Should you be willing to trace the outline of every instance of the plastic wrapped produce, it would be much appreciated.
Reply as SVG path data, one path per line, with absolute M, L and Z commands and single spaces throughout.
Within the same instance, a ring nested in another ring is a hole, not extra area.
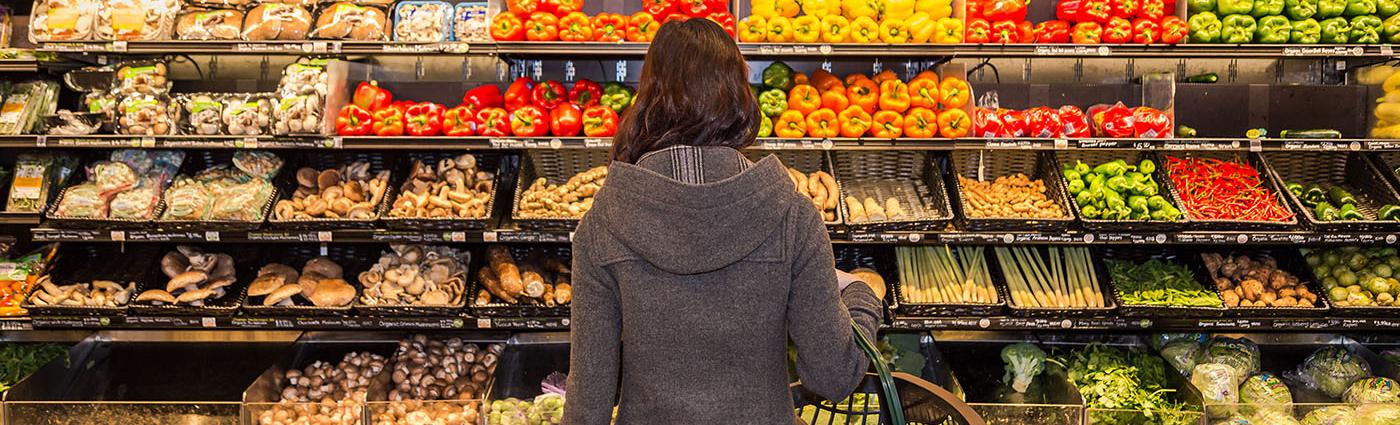
M 328 61 L 324 59 L 311 59 L 296 62 L 285 67 L 279 83 L 277 93 L 280 98 L 302 95 L 312 95 L 325 96 L 328 91 L 329 78 L 326 71 Z
M 11 135 L 28 133 L 38 126 L 42 121 L 40 117 L 51 113 L 56 108 L 58 87 L 56 83 L 49 81 L 31 81 L 15 85 L 0 106 L 0 134 L 6 134 Z
M 214 192 L 218 194 L 210 207 L 206 218 L 213 220 L 248 221 L 259 221 L 263 219 L 263 212 L 262 208 L 273 194 L 273 187 L 267 180 L 259 178 L 253 178 L 246 182 L 230 186 L 219 188 Z
M 1385 403 L 1393 404 L 1400 403 L 1400 383 L 1389 378 L 1377 377 L 1371 377 L 1358 380 L 1350 385 L 1343 394 L 1343 401 L 1350 404 Z
M 490 41 L 489 28 L 489 10 L 486 2 L 470 2 L 468 3 L 459 3 L 454 6 L 453 27 L 454 39 L 458 41 L 477 42 Z
M 118 106 L 118 133 L 129 135 L 166 135 L 172 133 L 173 125 L 167 98 L 144 94 L 136 94 L 123 99 Z
M 180 5 L 178 0 L 104 0 L 98 14 L 97 31 L 96 39 L 126 41 L 143 40 L 169 39 L 174 26 L 174 21 Z
M 117 194 L 111 200 L 108 213 L 110 218 L 119 219 L 131 219 L 136 220 L 153 218 L 156 206 L 159 202 L 158 191 L 152 186 L 143 186 L 130 189 Z
M 270 179 L 275 176 L 284 164 L 283 160 L 271 152 L 265 151 L 239 151 L 233 155 L 232 162 L 236 168 L 253 177 L 266 179 Z
M 104 118 L 109 124 L 115 120 L 115 113 L 118 100 L 115 95 L 107 91 L 88 92 L 84 96 L 84 103 L 87 107 L 88 112 L 102 114 Z
M 1211 363 L 1200 363 L 1193 370 L 1190 377 L 1191 384 L 1199 389 L 1206 404 L 1206 411 L 1212 418 L 1222 418 L 1234 413 L 1231 405 L 1235 404 L 1239 401 L 1237 372 L 1234 367 L 1225 364 Z
M 1288 412 L 1273 410 L 1260 410 L 1249 418 L 1251 424 L 1268 425 L 1299 425 L 1299 422 Z
M 105 198 L 101 196 L 101 191 L 96 184 L 88 183 L 70 187 L 65 190 L 54 212 L 54 216 L 77 218 L 98 218 L 106 216 L 107 203 Z
M 46 155 L 20 154 L 17 159 L 13 168 L 13 176 L 6 205 L 6 212 L 34 213 L 41 211 L 47 203 L 50 187 L 54 180 L 56 165 L 52 157 Z
M 197 93 L 195 94 L 182 95 L 176 98 L 181 112 L 180 129 L 183 134 L 204 135 L 216 135 L 223 134 L 222 123 L 222 115 L 224 111 L 225 105 L 219 95 L 210 93 Z
M 107 197 L 117 192 L 123 191 L 136 185 L 138 179 L 137 174 L 130 165 L 119 161 L 98 161 L 89 167 L 89 180 L 94 183 L 103 197 Z
M 120 97 L 129 96 L 135 94 L 148 94 L 159 95 L 168 93 L 171 85 L 168 76 L 168 68 L 163 62 L 153 61 L 135 61 L 122 64 L 117 68 L 114 74 L 115 78 L 113 84 L 114 92 Z
M 321 10 L 311 34 L 311 38 L 324 39 L 337 39 L 361 41 L 381 41 L 386 39 L 388 21 L 386 13 L 377 7 L 356 5 L 348 2 L 341 2 L 332 4 Z
M 1358 419 L 1361 423 L 1373 425 L 1393 425 L 1400 424 L 1400 404 L 1365 404 L 1367 405 L 1358 406 L 1355 411 Z
M 453 5 L 440 1 L 406 1 L 398 4 L 394 10 L 394 40 L 410 42 L 435 42 L 448 40 L 452 33 L 452 19 Z
M 1201 352 L 1197 364 L 1214 363 L 1230 365 L 1236 373 L 1235 382 L 1242 382 L 1247 377 L 1260 371 L 1261 357 L 1258 347 L 1251 341 L 1247 339 L 1236 339 L 1224 337 L 1216 337 L 1209 340 Z
M 1241 403 L 1249 405 L 1249 413 L 1261 410 L 1271 410 L 1286 411 L 1293 401 L 1292 394 L 1288 386 L 1274 374 L 1267 372 L 1262 372 L 1253 375 L 1246 379 L 1240 386 L 1239 399 Z
M 264 3 L 250 10 L 244 18 L 242 34 L 243 39 L 252 41 L 271 40 L 305 40 L 312 26 L 312 15 L 304 8 L 293 4 L 273 3 Z
M 68 41 L 90 40 L 94 35 L 96 23 L 102 2 L 95 0 L 36 0 L 32 9 L 29 38 L 31 42 Z
M 244 12 L 233 9 L 194 9 L 186 11 L 177 18 L 175 28 L 175 38 L 182 40 L 236 40 L 240 38 L 244 17 Z
M 1187 374 L 1195 368 L 1197 355 L 1201 350 L 1202 346 L 1197 340 L 1181 339 L 1172 341 L 1163 346 L 1160 351 L 1161 356 L 1175 369 L 1184 375 Z
M 181 176 L 164 193 L 166 207 L 161 216 L 161 220 L 198 220 L 203 218 L 211 203 L 212 195 L 203 184 L 191 178 Z
M 1309 355 L 1292 377 L 1307 386 L 1321 391 L 1330 397 L 1337 398 L 1342 396 L 1344 392 L 1353 382 L 1371 375 L 1370 365 L 1361 357 L 1342 346 L 1328 346 L 1320 349 Z
M 1305 416 L 1301 422 L 1302 425 L 1370 425 L 1359 422 L 1356 418 L 1356 413 L 1355 409 L 1349 406 L 1327 406 L 1311 411 Z
M 313 95 L 297 96 L 282 99 L 274 113 L 275 120 L 274 133 L 279 135 L 298 134 L 320 134 L 322 121 L 321 119 L 322 97 Z
M 221 118 L 225 131 L 231 135 L 262 135 L 269 134 L 271 129 L 273 110 L 273 103 L 271 94 L 265 93 L 255 93 L 253 94 L 230 94 L 226 96 Z
M 241 8 L 251 4 L 258 3 L 258 0 L 184 0 L 186 7 L 220 7 Z

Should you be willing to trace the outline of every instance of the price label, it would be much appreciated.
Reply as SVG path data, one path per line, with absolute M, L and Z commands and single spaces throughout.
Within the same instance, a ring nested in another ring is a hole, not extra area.
M 498 233 L 495 231 L 486 231 L 482 233 L 483 237 L 483 241 L 488 242 L 498 242 Z
M 323 242 L 329 242 L 333 241 L 333 232 L 329 231 L 317 231 L 316 234 L 317 240 Z
M 126 231 L 113 230 L 115 231 L 110 231 L 109 236 L 110 240 L 115 241 L 126 241 Z
M 43 148 L 47 146 L 47 135 L 37 135 L 36 138 L 36 147 Z
M 204 240 L 211 242 L 218 242 L 222 239 L 219 231 L 206 231 L 204 235 Z
M 492 328 L 492 320 L 489 318 L 478 318 L 476 323 L 476 327 L 480 329 L 488 329 Z
M 150 148 L 156 146 L 156 139 L 152 136 L 144 136 L 139 140 L 140 147 L 145 148 Z

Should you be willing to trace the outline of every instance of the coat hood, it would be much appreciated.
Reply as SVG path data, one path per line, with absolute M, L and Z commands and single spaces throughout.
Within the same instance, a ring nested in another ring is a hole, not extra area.
M 795 193 L 786 169 L 776 157 L 770 156 L 735 174 L 720 180 L 697 184 L 685 183 L 646 168 L 620 162 L 610 165 L 607 181 L 589 215 L 601 215 L 601 228 L 612 235 L 631 252 L 663 271 L 681 275 L 699 274 L 718 270 L 744 259 L 754 252 L 775 232 L 781 228 Z

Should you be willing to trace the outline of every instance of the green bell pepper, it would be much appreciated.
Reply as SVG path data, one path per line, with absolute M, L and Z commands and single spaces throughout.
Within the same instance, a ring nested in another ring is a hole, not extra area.
M 1221 41 L 1225 43 L 1236 44 L 1244 44 L 1252 42 L 1255 34 L 1257 25 L 1256 21 L 1253 17 L 1246 15 L 1229 15 L 1222 21 L 1223 25 L 1221 33 Z
M 1188 24 L 1190 35 L 1190 43 L 1215 43 L 1219 41 L 1222 27 L 1222 23 L 1215 13 L 1209 12 L 1201 12 L 1190 17 Z
M 1309 18 L 1297 21 L 1291 23 L 1292 28 L 1290 38 L 1290 43 L 1297 44 L 1317 44 L 1321 39 L 1321 25 L 1314 19 Z
M 1216 8 L 1217 0 L 1188 0 L 1188 10 L 1190 14 L 1196 14 L 1202 12 L 1213 12 Z
M 1069 181 L 1083 180 L 1082 174 L 1077 171 L 1075 171 L 1073 167 L 1067 167 L 1062 170 L 1065 179 Z
M 1092 204 L 1102 196 L 1102 188 L 1100 187 L 1097 192 L 1095 192 L 1091 182 L 1091 187 L 1082 191 L 1075 195 L 1075 200 L 1078 205 L 1088 205 Z
M 1400 44 L 1400 14 L 1389 17 L 1383 21 L 1381 30 L 1383 42 L 1389 44 Z
M 629 87 L 617 82 L 609 82 L 604 84 L 603 89 L 603 93 L 599 100 L 602 105 L 614 110 L 619 115 L 633 103 L 635 96 L 635 92 Z
M 760 126 L 756 137 L 771 137 L 773 132 L 773 123 L 771 119 L 766 115 L 760 114 L 761 120 Z
M 1394 0 L 1377 0 L 1377 11 L 1378 17 L 1388 17 L 1400 13 L 1400 1 Z
M 786 64 L 780 61 L 775 61 L 762 71 L 762 81 L 764 85 L 770 88 L 777 88 L 786 91 L 791 89 L 793 85 L 793 69 Z
M 1085 190 L 1085 186 L 1083 180 L 1079 179 L 1068 180 L 1067 189 L 1070 194 L 1077 196 L 1081 192 Z
M 1380 43 L 1380 35 L 1382 24 L 1381 19 L 1373 15 L 1363 15 L 1354 17 L 1350 20 L 1350 28 L 1348 42 L 1355 44 L 1375 44 Z
M 1098 219 L 1101 215 L 1102 212 L 1096 207 L 1092 205 L 1085 205 L 1080 207 L 1080 213 L 1082 217 L 1090 219 Z
M 1291 23 L 1286 17 L 1274 15 L 1275 16 L 1266 16 L 1259 19 L 1255 35 L 1255 41 L 1260 43 L 1271 44 L 1283 44 L 1288 42 L 1291 32 Z
M 786 92 L 780 89 L 775 88 L 762 92 L 759 96 L 760 111 L 764 116 L 775 117 L 783 113 L 788 108 L 788 102 Z
M 1340 16 L 1346 11 L 1347 0 L 1318 0 L 1318 10 L 1315 17 L 1320 20 Z
M 1344 16 L 1352 17 L 1356 16 L 1371 15 L 1375 14 L 1377 11 L 1377 7 L 1376 0 L 1348 0 L 1344 12 Z
M 1243 14 L 1250 14 L 1254 6 L 1254 0 L 1217 0 L 1217 11 L 1220 15 Z
M 1318 7 L 1318 0 L 1285 0 L 1285 14 L 1292 20 L 1301 20 L 1311 18 L 1317 13 Z
M 1345 44 L 1348 40 L 1350 30 L 1350 26 L 1348 22 L 1345 18 L 1337 17 L 1320 21 L 1322 42 L 1332 44 Z
M 1303 189 L 1303 193 L 1300 198 L 1309 205 L 1315 205 L 1321 202 L 1326 202 L 1326 191 L 1316 184 L 1309 184 Z
M 1248 13 L 1252 16 L 1259 18 L 1266 16 L 1279 15 L 1283 14 L 1285 6 L 1285 0 L 1254 0 L 1252 10 Z
M 1075 166 L 1073 167 L 1074 171 L 1078 172 L 1081 176 L 1087 178 L 1086 174 L 1092 173 L 1092 168 L 1088 164 L 1081 161 L 1077 161 Z

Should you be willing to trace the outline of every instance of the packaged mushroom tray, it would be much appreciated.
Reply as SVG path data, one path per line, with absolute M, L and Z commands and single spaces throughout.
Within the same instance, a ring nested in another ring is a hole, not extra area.
M 301 59 L 284 68 L 282 77 L 276 90 L 277 100 L 273 113 L 273 134 L 280 135 L 302 134 L 317 135 L 322 134 L 323 124 L 322 119 L 330 84 L 330 77 L 327 68 L 330 62 L 328 59 Z
M 163 40 L 171 38 L 176 16 L 180 9 L 180 0 L 102 0 L 102 7 L 98 8 L 98 17 L 96 23 L 96 39 L 101 40 L 131 41 L 146 40 Z
M 351 2 L 337 2 L 328 4 L 320 8 L 317 19 L 310 33 L 312 39 L 330 39 L 360 41 L 386 41 L 389 28 L 387 13 L 379 7 L 358 5 Z
M 45 215 L 52 225 L 63 227 L 90 228 L 138 228 L 148 226 L 157 215 L 160 196 L 183 162 L 186 155 L 180 151 L 159 151 L 130 149 L 113 151 L 107 159 L 89 163 L 86 168 L 87 181 L 66 188 Z
M 59 42 L 91 40 L 95 35 L 99 10 L 105 2 L 98 0 L 34 0 L 29 27 L 29 41 L 36 44 L 42 42 Z
M 221 158 L 228 154 L 205 151 L 199 153 L 197 158 L 205 164 L 197 167 L 187 165 L 186 173 L 179 175 L 164 193 L 157 225 L 166 230 L 218 230 L 222 231 L 251 230 L 258 227 L 267 217 L 278 191 L 271 181 L 283 167 L 283 159 L 267 151 L 239 151 L 229 155 L 226 162 Z
M 226 252 L 207 252 L 197 246 L 181 245 L 165 253 L 159 261 L 159 275 L 148 280 L 148 286 L 136 296 L 131 308 L 136 313 L 148 315 L 231 315 L 237 310 L 245 293 L 239 278 L 239 270 L 235 258 L 242 258 L 246 263 L 255 251 L 250 248 L 232 255 Z
M 128 247 L 124 250 L 113 246 L 66 246 L 60 249 L 55 266 L 37 280 L 22 306 L 32 316 L 117 315 L 125 312 L 129 303 L 140 291 L 159 252 L 155 247 Z
M 276 227 L 321 229 L 355 227 L 370 228 L 381 214 L 390 178 L 390 171 L 381 168 L 377 171 L 372 171 L 371 160 L 382 163 L 376 154 L 366 154 L 367 158 L 335 166 L 321 167 L 315 166 L 329 161 L 319 161 L 296 170 L 294 175 L 295 189 L 286 197 L 278 201 L 274 206 L 270 223 Z
M 573 229 L 584 214 L 592 208 L 594 197 L 607 179 L 606 152 L 529 151 L 523 160 L 516 195 L 516 201 L 512 219 L 522 227 L 538 230 L 543 229 Z
M 232 135 L 251 136 L 271 134 L 274 102 L 275 96 L 271 93 L 194 93 L 176 95 L 179 133 L 190 135 Z
M 470 309 L 474 315 L 485 317 L 545 317 L 570 315 L 568 307 L 572 300 L 571 273 L 569 251 L 565 248 L 529 248 L 494 245 L 487 248 L 485 262 L 475 273 L 475 293 Z
M 500 156 L 462 154 L 458 155 L 425 155 L 414 159 L 408 175 L 395 198 L 390 201 L 388 213 L 382 218 L 387 227 L 397 229 L 484 229 L 494 207 L 496 171 Z
M 467 285 L 471 253 L 443 246 L 409 245 L 400 244 L 389 246 L 368 269 L 358 274 L 357 279 L 363 290 L 355 306 L 356 311 L 366 314 L 381 316 L 404 315 L 456 315 L 466 304 Z
M 347 314 L 359 293 L 358 286 L 350 282 L 355 270 L 372 260 L 373 250 L 365 246 L 329 246 L 325 255 L 317 255 L 316 248 L 298 246 L 283 251 L 259 268 L 254 279 L 249 285 L 247 298 L 242 308 L 244 312 L 254 315 L 294 316 Z
M 236 9 L 191 7 L 184 9 L 176 20 L 175 27 L 175 38 L 181 40 L 239 40 L 242 36 L 242 26 L 245 15 L 242 10 Z
M 403 1 L 394 6 L 394 40 L 404 42 L 437 42 L 446 41 L 453 38 L 453 5 L 444 1 Z

